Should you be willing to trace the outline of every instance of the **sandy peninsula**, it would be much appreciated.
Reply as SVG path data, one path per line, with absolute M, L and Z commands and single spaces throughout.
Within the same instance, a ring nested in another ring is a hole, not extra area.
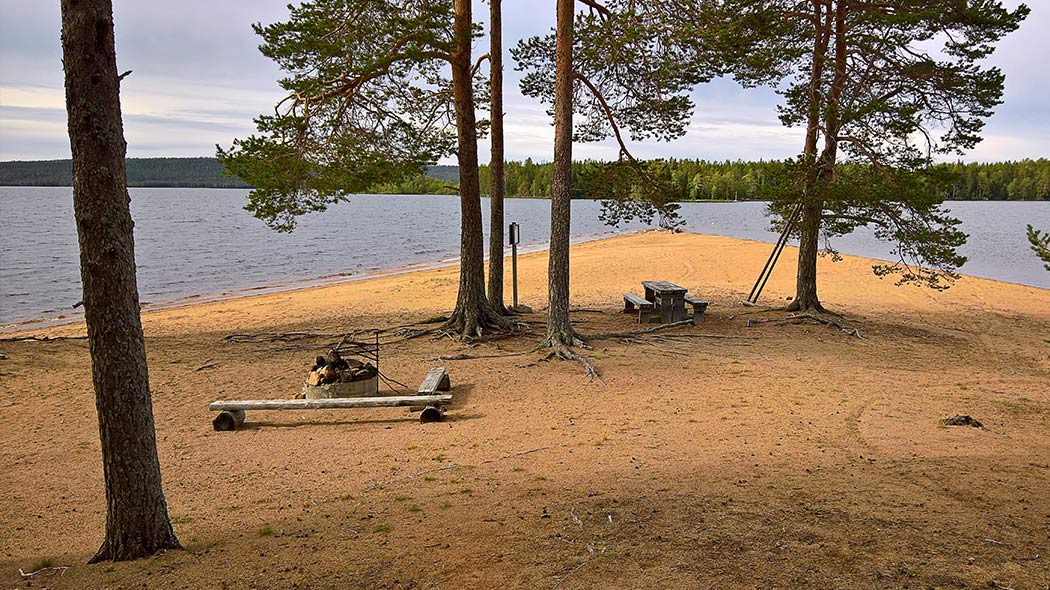
M 165 489 L 176 532 L 187 549 L 132 563 L 84 565 L 101 541 L 105 506 L 88 354 L 81 324 L 39 330 L 34 335 L 60 339 L 0 343 L 0 588 L 543 588 L 1050 588 L 1050 291 L 966 276 L 942 294 L 873 277 L 868 259 L 821 260 L 821 298 L 864 338 L 814 324 L 748 323 L 786 315 L 739 305 L 769 253 L 769 244 L 693 234 L 646 233 L 579 244 L 572 251 L 573 318 L 582 334 L 638 330 L 622 309 L 622 294 L 646 279 L 672 280 L 712 303 L 707 322 L 642 336 L 596 340 L 588 353 L 602 380 L 589 382 L 576 363 L 540 363 L 530 350 L 544 330 L 546 253 L 521 258 L 521 300 L 535 309 L 521 335 L 487 337 L 470 346 L 444 337 L 404 339 L 392 328 L 383 334 L 382 371 L 413 389 L 431 366 L 448 367 L 455 397 L 446 422 L 422 425 L 403 409 L 250 413 L 238 432 L 213 432 L 207 403 L 215 399 L 288 398 L 298 391 L 313 359 L 342 334 L 402 326 L 444 313 L 454 304 L 458 273 L 445 268 L 148 312 L 143 315 Z M 793 292 L 795 250 L 787 250 L 766 290 L 765 303 L 780 304 Z M 942 418 L 971 414 L 984 428 L 943 426 Z M 45 566 L 67 566 L 24 578 L 19 574 Z M 449 355 L 492 356 L 474 360 L 436 360 Z

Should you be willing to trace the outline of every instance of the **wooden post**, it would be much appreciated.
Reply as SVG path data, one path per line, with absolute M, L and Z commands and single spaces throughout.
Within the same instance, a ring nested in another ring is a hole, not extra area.
M 519 308 L 518 295 L 517 257 L 517 246 L 519 242 L 519 224 L 515 222 L 510 224 L 510 229 L 509 234 L 512 250 L 512 281 L 513 303 L 513 308 Z

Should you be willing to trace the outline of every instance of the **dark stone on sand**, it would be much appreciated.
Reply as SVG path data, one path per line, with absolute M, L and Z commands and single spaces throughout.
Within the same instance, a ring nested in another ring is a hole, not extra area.
M 983 424 L 977 420 L 968 415 L 958 415 L 941 420 L 941 424 L 945 426 L 969 426 L 977 428 L 983 428 Z

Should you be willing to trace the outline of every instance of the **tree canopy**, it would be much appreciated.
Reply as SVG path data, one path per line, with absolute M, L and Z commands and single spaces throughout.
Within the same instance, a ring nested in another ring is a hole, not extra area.
M 278 82 L 289 94 L 276 106 L 274 114 L 256 117 L 258 134 L 235 140 L 229 151 L 218 147 L 218 156 L 230 172 L 255 187 L 246 208 L 278 230 L 292 230 L 297 215 L 321 210 L 353 193 L 418 172 L 442 157 L 456 153 L 456 128 L 450 80 L 443 74 L 442 63 L 449 61 L 457 43 L 452 30 L 452 1 L 444 0 L 430 2 L 354 0 L 317 0 L 291 7 L 289 21 L 268 25 L 254 24 L 255 31 L 263 40 L 260 51 L 275 62 L 288 74 Z
M 955 250 L 966 238 L 941 204 L 952 179 L 932 166 L 936 157 L 962 153 L 978 144 L 984 122 L 1002 98 L 1004 77 L 1000 70 L 980 64 L 1003 36 L 1017 28 L 1028 12 L 1026 5 L 1009 12 L 993 0 L 968 1 L 912 0 L 876 3 L 859 0 L 778 0 L 758 3 L 738 0 L 722 3 L 722 35 L 712 35 L 726 55 L 743 56 L 733 74 L 747 85 L 772 81 L 785 99 L 779 109 L 782 123 L 807 130 L 803 149 L 772 197 L 771 209 L 787 219 L 798 210 L 795 233 L 800 239 L 799 280 L 794 308 L 822 309 L 816 291 L 816 241 L 846 234 L 861 226 L 873 227 L 877 237 L 897 243 L 898 262 L 874 268 L 877 273 L 941 289 L 965 260 Z

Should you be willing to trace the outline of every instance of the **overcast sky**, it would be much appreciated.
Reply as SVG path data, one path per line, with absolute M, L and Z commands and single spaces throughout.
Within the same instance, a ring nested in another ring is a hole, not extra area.
M 122 102 L 129 157 L 214 155 L 216 143 L 227 147 L 234 137 L 243 137 L 254 131 L 252 118 L 271 109 L 282 93 L 276 82 L 281 72 L 256 49 L 259 41 L 250 28 L 253 22 L 271 23 L 287 18 L 287 0 L 179 0 L 164 3 L 138 0 L 114 0 L 118 67 L 134 73 L 122 82 Z M 55 0 L 0 0 L 0 161 L 69 158 L 61 64 L 59 1 Z M 1050 157 L 1050 77 L 1045 73 L 1050 55 L 1050 0 L 1029 0 L 1032 14 L 1019 30 L 1006 38 L 990 61 L 1006 72 L 1005 102 L 985 126 L 984 141 L 964 159 L 982 161 Z M 696 89 L 697 108 L 686 137 L 671 143 L 633 144 L 633 152 L 640 157 L 676 157 L 718 159 L 790 158 L 801 149 L 801 131 L 782 128 L 774 113 L 779 97 L 768 89 L 746 90 L 724 79 Z M 543 106 L 519 94 L 512 59 L 506 55 L 506 126 L 508 159 L 551 160 L 553 132 Z M 511 47 L 517 39 L 550 30 L 554 19 L 554 0 L 504 0 L 505 47 Z M 575 158 L 615 158 L 617 149 L 609 143 L 576 145 Z M 487 5 L 476 2 L 475 17 L 487 17 Z M 477 55 L 488 51 L 485 39 L 474 49 Z M 1005 0 L 1011 9 L 1020 2 Z

